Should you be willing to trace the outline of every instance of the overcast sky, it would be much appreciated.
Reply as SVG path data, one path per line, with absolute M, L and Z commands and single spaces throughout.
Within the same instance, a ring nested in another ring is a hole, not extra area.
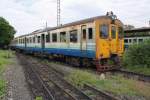
M 150 19 L 150 0 L 61 0 L 61 22 L 62 24 L 74 21 L 81 19 L 92 17 L 94 16 L 105 15 L 107 11 L 113 11 L 118 17 L 118 18 L 122 20 L 124 24 L 129 24 L 133 25 L 137 27 L 141 27 L 148 26 L 148 22 Z M 44 28 L 45 26 L 46 20 L 47 22 L 49 27 L 57 26 L 56 25 L 56 9 L 57 5 L 56 0 L 0 0 L 0 16 L 4 17 L 5 18 L 14 26 L 17 31 L 16 36 L 29 33 L 37 29 Z

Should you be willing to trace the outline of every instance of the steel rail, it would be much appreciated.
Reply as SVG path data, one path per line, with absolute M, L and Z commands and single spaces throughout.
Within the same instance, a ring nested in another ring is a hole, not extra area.
M 112 95 L 106 92 L 99 90 L 88 84 L 84 84 L 84 88 L 96 94 L 96 98 L 99 100 L 99 99 L 102 100 L 119 100 L 119 98 L 115 97 Z
M 139 81 L 150 82 L 150 75 L 146 75 L 138 73 L 125 70 L 120 69 L 122 70 L 116 69 L 118 70 L 111 71 L 113 72 L 121 74 L 124 74 L 125 77 L 130 78 L 138 79 Z

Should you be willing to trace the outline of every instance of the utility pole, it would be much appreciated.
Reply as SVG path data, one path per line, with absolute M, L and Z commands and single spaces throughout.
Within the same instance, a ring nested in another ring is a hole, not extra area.
M 57 26 L 60 26 L 61 22 L 60 23 L 61 16 L 60 15 L 61 11 L 60 6 L 60 0 L 57 0 Z

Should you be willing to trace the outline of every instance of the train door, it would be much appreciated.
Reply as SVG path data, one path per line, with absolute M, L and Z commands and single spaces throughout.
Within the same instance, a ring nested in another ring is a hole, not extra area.
M 45 34 L 41 34 L 41 48 L 44 49 L 45 47 Z
M 96 59 L 101 59 L 110 57 L 110 51 L 109 36 L 109 24 L 105 23 L 107 24 L 103 23 L 99 23 L 101 22 L 98 20 L 95 22 L 96 30 Z
M 117 54 L 117 38 L 118 40 L 117 35 L 117 29 L 116 25 L 110 25 L 110 45 L 111 53 L 113 54 Z
M 81 26 L 81 50 L 84 50 L 82 51 L 87 50 L 87 37 L 86 39 L 87 36 L 86 25 L 82 25 L 84 26 Z

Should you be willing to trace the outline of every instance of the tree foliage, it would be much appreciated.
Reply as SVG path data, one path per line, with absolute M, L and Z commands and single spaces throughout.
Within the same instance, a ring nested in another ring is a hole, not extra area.
M 134 44 L 129 47 L 129 48 L 125 53 L 123 59 L 124 64 L 128 66 L 141 66 L 145 67 L 143 66 L 150 67 L 150 40 L 147 40 L 138 44 Z
M 2 47 L 7 46 L 14 37 L 14 35 L 16 32 L 13 26 L 10 25 L 8 21 L 7 21 L 2 17 L 0 17 L 0 47 Z

